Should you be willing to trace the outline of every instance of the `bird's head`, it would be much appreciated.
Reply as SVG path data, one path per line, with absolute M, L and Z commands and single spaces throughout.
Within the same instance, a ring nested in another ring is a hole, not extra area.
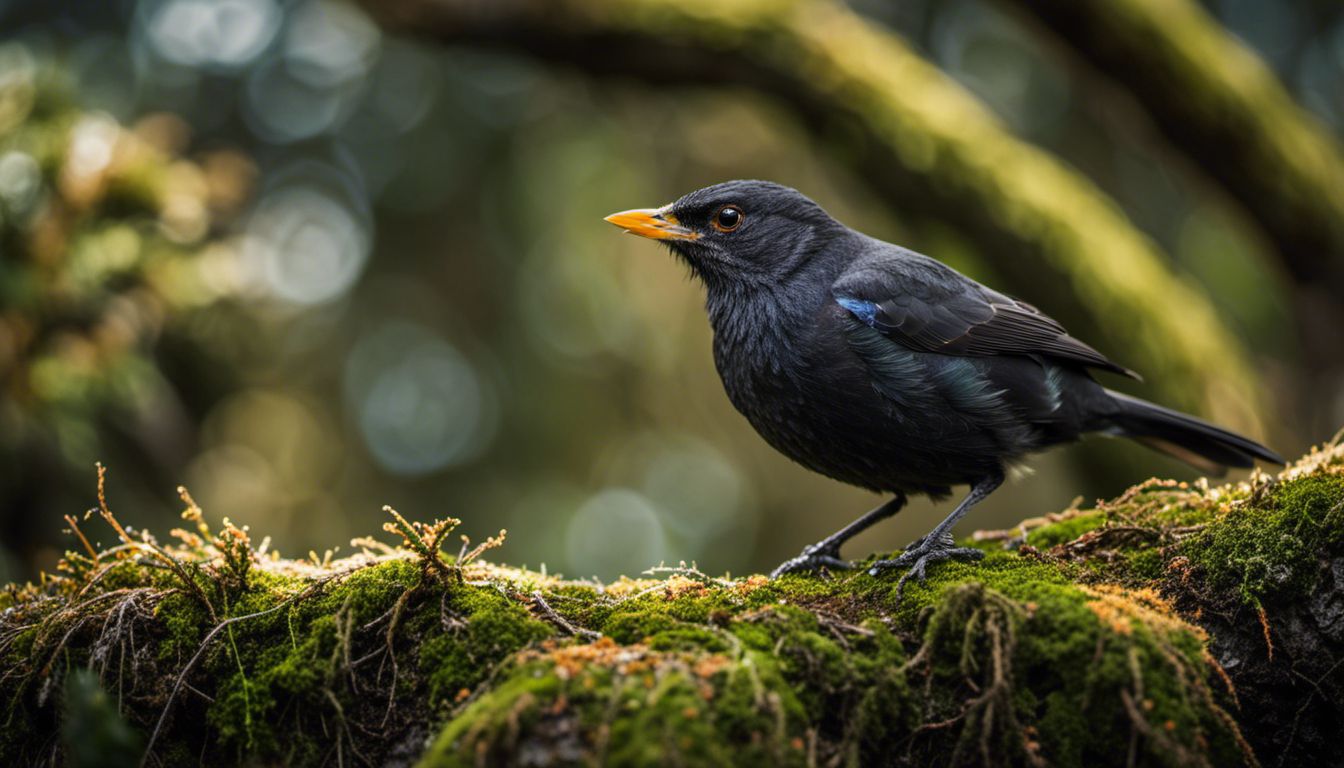
M 634 234 L 667 244 L 712 288 L 718 285 L 776 284 L 802 269 L 833 237 L 847 231 L 814 202 L 796 190 L 768 181 L 729 181 L 694 191 L 661 208 L 627 210 L 608 216 L 605 220 Z

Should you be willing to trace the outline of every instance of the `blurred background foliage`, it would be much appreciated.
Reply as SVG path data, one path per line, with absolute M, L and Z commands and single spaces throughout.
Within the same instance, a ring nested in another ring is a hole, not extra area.
M 164 529 L 177 516 L 175 485 L 183 482 L 211 516 L 230 516 L 294 556 L 377 530 L 383 503 L 414 517 L 460 516 L 473 537 L 511 530 L 504 558 L 574 576 L 637 572 L 660 561 L 695 560 L 710 572 L 767 568 L 877 502 L 775 456 L 727 404 L 710 359 L 699 290 L 660 249 L 619 235 L 600 218 L 617 209 L 663 203 L 698 186 L 736 177 L 766 177 L 803 189 L 849 225 L 929 254 L 1035 302 L 1149 382 L 1117 386 L 1195 410 L 1270 440 L 1286 456 L 1329 437 L 1344 422 L 1339 320 L 1344 298 L 1327 282 L 1344 255 L 1331 247 L 1328 216 L 1307 209 L 1337 199 L 1338 135 L 1344 130 L 1344 11 L 1335 2 L 1224 0 L 1186 6 L 1174 36 L 1214 53 L 1193 80 L 1214 105 L 1200 114 L 1214 137 L 1218 126 L 1260 110 L 1269 128 L 1238 130 L 1252 148 L 1274 144 L 1259 155 L 1308 153 L 1293 195 L 1266 199 L 1285 166 L 1270 158 L 1240 178 L 1216 174 L 1186 140 L 1166 129 L 1161 87 L 1106 75 L 1105 39 L 1072 54 L 1050 3 L 984 1 L 478 3 L 390 0 L 366 8 L 309 0 L 0 0 L 0 570 L 7 579 L 52 566 L 62 547 L 61 516 L 90 506 L 95 463 L 110 467 L 112 504 L 124 521 Z M 971 527 L 1003 526 L 1025 516 L 1110 494 L 1148 475 L 1193 473 L 1136 447 L 1102 439 L 1038 458 L 1036 474 L 989 501 Z M 866 536 L 854 548 L 899 548 L 944 512 L 923 501 Z M 1326 221 L 1318 253 L 1286 246 L 1280 221 Z M 1164 51 L 1113 20 L 1116 48 Z M 1164 2 L 1127 0 L 1137 30 Z

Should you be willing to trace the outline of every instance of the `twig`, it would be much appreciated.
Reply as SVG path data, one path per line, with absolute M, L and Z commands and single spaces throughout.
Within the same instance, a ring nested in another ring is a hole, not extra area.
M 574 625 L 554 610 L 544 598 L 540 590 L 535 590 L 531 595 L 536 605 L 550 621 L 571 635 L 582 637 L 591 640 L 596 640 L 602 637 L 601 633 Z
M 78 520 L 75 516 L 67 514 L 64 518 L 71 528 L 71 530 L 79 539 L 89 556 L 96 564 L 98 560 L 98 554 L 97 552 L 83 533 L 78 524 Z
M 387 705 L 381 727 L 385 728 L 394 709 L 396 688 L 399 671 L 394 645 L 395 633 L 402 614 L 418 587 L 410 587 L 403 591 L 394 605 L 385 634 L 385 644 L 387 656 L 391 660 L 392 668 L 392 678 L 389 685 Z
M 642 573 L 652 576 L 662 575 L 679 576 L 693 580 L 708 586 L 715 586 L 728 587 L 733 586 L 733 581 L 726 579 L 712 577 L 699 570 L 694 563 L 688 567 L 684 561 L 675 567 L 662 565 L 649 568 Z
M 1271 635 L 1271 629 L 1265 609 L 1262 605 L 1257 604 L 1256 609 L 1259 622 L 1261 626 L 1267 649 L 1267 658 L 1272 663 L 1274 655 L 1274 647 Z
M 106 467 L 97 462 L 99 511 L 104 519 L 115 531 L 124 543 L 134 549 L 145 548 L 162 560 L 179 578 L 187 589 L 206 609 L 212 620 L 217 620 L 218 616 L 212 604 L 200 586 L 187 571 L 182 563 L 147 537 L 143 537 L 139 540 L 134 539 L 113 515 L 106 501 L 105 490 Z

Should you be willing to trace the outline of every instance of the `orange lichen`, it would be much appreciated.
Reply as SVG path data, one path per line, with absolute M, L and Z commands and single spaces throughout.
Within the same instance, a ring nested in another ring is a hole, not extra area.
M 1202 640 L 1208 639 L 1203 630 L 1180 619 L 1170 602 L 1151 587 L 1132 589 L 1110 584 L 1080 585 L 1080 589 L 1090 597 L 1087 606 L 1101 622 L 1119 634 L 1131 635 L 1136 623 L 1143 624 L 1160 633 L 1190 632 Z

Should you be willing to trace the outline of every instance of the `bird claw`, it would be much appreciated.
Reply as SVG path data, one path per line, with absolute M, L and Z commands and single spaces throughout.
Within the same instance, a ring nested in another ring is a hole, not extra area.
M 827 547 L 819 543 L 810 545 L 804 548 L 800 555 L 785 561 L 772 570 L 770 578 L 774 579 L 788 573 L 803 571 L 814 571 L 823 569 L 848 570 L 855 568 L 854 564 L 839 557 L 838 547 Z
M 927 567 L 931 564 L 947 560 L 958 560 L 969 561 L 982 559 L 985 555 L 982 550 L 970 547 L 957 547 L 950 534 L 931 540 L 924 538 L 917 540 L 896 558 L 888 560 L 879 560 L 870 567 L 869 574 L 875 576 L 886 570 L 909 567 L 897 583 L 897 602 L 901 598 L 906 582 L 913 576 L 921 583 L 925 583 Z

